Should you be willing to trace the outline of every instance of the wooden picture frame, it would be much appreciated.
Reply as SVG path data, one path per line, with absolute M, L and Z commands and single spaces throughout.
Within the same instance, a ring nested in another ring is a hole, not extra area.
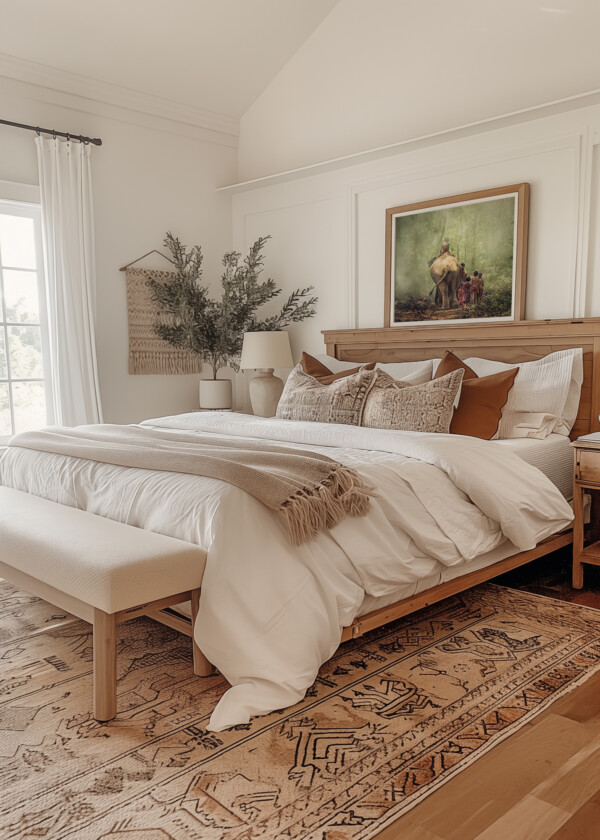
M 444 326 L 474 322 L 519 321 L 525 318 L 525 303 L 529 201 L 530 185 L 526 182 L 389 208 L 386 212 L 385 301 L 384 327 L 425 326 Z M 403 254 L 410 255 L 410 261 L 403 274 L 398 258 Z M 454 243 L 445 231 L 449 229 L 462 232 L 454 236 Z M 493 226 L 494 213 L 500 219 L 497 235 Z M 477 218 L 488 232 L 477 232 Z M 475 266 L 478 247 L 483 265 Z M 434 242 L 439 242 L 439 252 L 432 251 Z M 495 241 L 502 238 L 501 246 Z

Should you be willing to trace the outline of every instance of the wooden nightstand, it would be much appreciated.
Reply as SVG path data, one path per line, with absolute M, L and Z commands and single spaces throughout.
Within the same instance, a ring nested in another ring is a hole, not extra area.
M 579 589 L 583 588 L 583 564 L 587 564 L 600 566 L 600 497 L 600 440 L 588 440 L 580 439 L 573 442 L 574 454 L 573 508 L 574 512 L 573 535 L 573 571 L 572 582 L 573 588 Z M 584 496 L 587 492 L 592 498 L 589 524 L 584 524 Z

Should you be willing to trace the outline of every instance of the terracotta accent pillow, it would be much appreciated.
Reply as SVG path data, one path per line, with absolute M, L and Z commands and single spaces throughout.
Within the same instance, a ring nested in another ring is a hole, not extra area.
M 322 384 L 329 384 L 341 378 L 356 374 L 362 370 L 366 370 L 370 371 L 375 369 L 375 362 L 362 365 L 336 373 L 333 372 L 317 359 L 303 351 L 300 363 L 304 372 L 313 377 Z
M 494 437 L 498 429 L 503 409 L 507 402 L 509 394 L 519 369 L 515 368 L 492 375 L 480 377 L 451 351 L 446 351 L 435 373 L 434 380 L 447 375 L 452 371 L 463 370 L 464 375 L 459 404 L 454 413 L 450 427 L 450 433 L 476 437 L 489 440 Z
M 448 434 L 454 411 L 454 405 L 461 386 L 464 371 L 460 370 L 450 373 L 446 376 L 418 385 L 411 385 L 393 380 L 385 371 L 377 370 L 378 378 L 367 397 L 362 418 L 362 426 L 373 428 Z
M 360 426 L 366 399 L 379 373 L 374 370 L 361 370 L 357 373 L 339 378 L 329 384 L 322 384 L 314 377 L 304 372 L 300 363 L 292 371 L 286 382 L 277 408 L 276 417 L 282 419 L 354 425 Z

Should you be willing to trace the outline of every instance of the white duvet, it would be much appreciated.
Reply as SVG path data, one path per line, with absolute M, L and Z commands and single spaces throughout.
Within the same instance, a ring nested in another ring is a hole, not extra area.
M 208 555 L 195 634 L 199 646 L 232 685 L 216 706 L 207 728 L 218 731 L 301 700 L 321 666 L 337 649 L 342 628 L 353 621 L 365 596 L 386 596 L 447 566 L 460 566 L 508 541 L 523 551 L 571 522 L 572 510 L 554 485 L 539 470 L 495 444 L 465 437 L 389 431 L 328 424 L 294 422 L 223 413 L 198 413 L 146 421 L 146 425 L 189 431 L 219 433 L 289 442 L 316 451 L 355 467 L 378 491 L 367 517 L 349 518 L 311 542 L 294 548 L 277 516 L 241 490 L 217 480 L 182 474 L 133 469 L 12 447 L 0 461 L 0 483 L 111 518 L 196 543 L 207 549 Z

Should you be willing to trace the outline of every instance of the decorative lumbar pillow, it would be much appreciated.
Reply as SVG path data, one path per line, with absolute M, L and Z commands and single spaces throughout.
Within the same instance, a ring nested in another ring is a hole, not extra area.
M 354 425 L 361 425 L 363 411 L 366 399 L 378 375 L 376 370 L 363 370 L 336 380 L 326 386 L 304 372 L 300 363 L 292 371 L 287 380 L 277 408 L 276 417 L 282 419 Z
M 454 371 L 463 370 L 464 374 L 459 403 L 453 415 L 450 427 L 450 433 L 476 437 L 489 440 L 497 433 L 503 410 L 519 369 L 514 368 L 491 375 L 480 377 L 451 351 L 446 351 L 436 371 L 434 380 L 445 376 Z
M 456 399 L 460 389 L 464 371 L 458 370 L 438 379 L 418 385 L 410 385 L 404 382 L 397 382 L 383 371 L 377 370 L 378 378 L 367 397 L 362 417 L 362 426 L 374 428 L 435 433 L 449 433 Z
M 341 378 L 355 374 L 362 370 L 372 370 L 376 367 L 374 362 L 344 370 L 334 372 L 318 359 L 303 351 L 300 364 L 304 372 L 313 377 L 322 384 L 328 385 Z

